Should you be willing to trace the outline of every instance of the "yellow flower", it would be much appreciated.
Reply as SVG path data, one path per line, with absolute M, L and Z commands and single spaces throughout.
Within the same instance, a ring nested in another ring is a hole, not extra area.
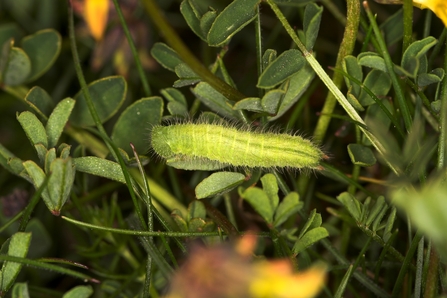
M 292 272 L 292 267 L 288 260 L 279 260 L 281 261 L 269 262 L 260 262 L 254 265 L 255 276 L 250 284 L 250 297 L 257 298 L 265 298 L 269 297 L 284 298 L 309 298 L 314 297 L 320 292 L 325 280 L 326 271 L 324 266 L 315 266 L 305 271 L 296 273 Z
M 422 9 L 426 9 L 427 8 L 433 11 L 443 22 L 446 27 L 447 27 L 447 0 L 413 0 L 413 5 Z
M 84 15 L 85 20 L 92 35 L 96 40 L 102 39 L 107 23 L 108 14 L 109 10 L 109 0 L 85 0 Z

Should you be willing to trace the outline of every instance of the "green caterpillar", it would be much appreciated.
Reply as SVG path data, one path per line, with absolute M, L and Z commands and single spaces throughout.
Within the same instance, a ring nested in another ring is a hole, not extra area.
M 227 167 L 258 168 L 299 168 L 321 169 L 319 163 L 321 159 L 326 157 L 322 151 L 310 141 L 299 136 L 280 133 L 246 130 L 232 125 L 216 123 L 212 124 L 201 124 L 185 123 L 165 126 L 158 125 L 152 128 L 151 139 L 151 146 L 155 153 L 167 160 L 167 164 L 176 168 L 190 170 L 215 170 Z

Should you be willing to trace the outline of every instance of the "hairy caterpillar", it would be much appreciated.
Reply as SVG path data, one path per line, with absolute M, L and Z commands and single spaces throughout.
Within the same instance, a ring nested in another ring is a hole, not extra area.
M 166 126 L 159 125 L 152 128 L 151 139 L 151 147 L 158 155 L 167 160 L 167 164 L 177 168 L 191 170 L 215 170 L 230 166 L 248 168 L 301 168 L 320 169 L 319 161 L 326 156 L 319 148 L 310 141 L 299 136 L 280 133 L 257 131 L 252 131 L 231 125 L 218 123 L 207 124 L 180 123 Z

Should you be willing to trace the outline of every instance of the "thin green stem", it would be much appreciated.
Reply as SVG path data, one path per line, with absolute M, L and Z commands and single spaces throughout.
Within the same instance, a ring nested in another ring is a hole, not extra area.
M 257 71 L 258 77 L 262 74 L 263 70 L 263 65 L 262 61 L 263 53 L 262 43 L 261 26 L 260 11 L 259 4 L 256 9 L 257 11 L 257 15 L 255 21 L 255 35 L 256 51 Z M 260 97 L 261 97 L 265 94 L 264 89 L 260 88 L 258 88 L 258 92 Z
M 31 217 L 31 215 L 35 207 L 40 200 L 41 195 L 43 191 L 46 187 L 51 176 L 51 174 L 50 174 L 48 175 L 47 175 L 42 183 L 32 197 L 28 204 L 23 213 L 23 216 L 18 229 L 19 232 L 24 232 Z
M 416 270 L 415 285 L 414 294 L 414 298 L 420 298 L 421 296 L 421 292 L 423 280 L 422 279 L 422 274 L 424 262 L 423 263 L 424 255 L 424 237 L 422 237 L 418 245 L 417 254 Z
M 385 64 L 392 82 L 393 87 L 396 94 L 397 101 L 399 105 L 402 116 L 407 132 L 409 132 L 411 128 L 412 124 L 412 120 L 409 107 L 400 84 L 400 81 L 397 76 L 394 70 L 394 65 L 390 56 L 385 42 L 380 30 L 372 13 L 366 1 L 364 1 L 363 4 L 368 17 L 373 29 L 376 38 L 379 45 L 379 49 L 382 56 L 385 62 Z
M 91 229 L 102 231 L 106 231 L 112 233 L 129 235 L 136 236 L 147 236 L 162 237 L 160 236 L 169 237 L 181 237 L 185 238 L 192 237 L 211 237 L 220 236 L 222 232 L 159 232 L 155 231 L 153 232 L 137 230 L 130 230 L 113 228 L 100 226 L 87 223 L 76 220 L 65 216 L 61 216 L 61 218 L 67 221 L 77 225 Z M 240 235 L 252 234 L 261 237 L 270 237 L 270 233 L 268 232 L 246 233 L 242 232 L 240 233 L 236 231 L 238 237 Z
M 360 14 L 360 5 L 358 0 L 347 0 L 347 21 L 342 42 L 341 42 L 335 67 L 337 69 L 341 69 L 345 57 L 353 52 L 356 40 L 358 30 Z M 323 115 L 318 119 L 318 121 L 314 131 L 314 138 L 318 143 L 322 143 L 332 117 Z M 334 110 L 337 101 L 333 93 L 329 92 L 327 95 L 321 114 L 332 114 Z M 339 73 L 333 73 L 333 83 L 339 90 L 343 85 L 343 75 Z
M 421 232 L 417 231 L 412 241 L 409 249 L 406 255 L 402 266 L 394 286 L 392 293 L 392 297 L 398 297 L 399 294 L 403 287 L 402 285 L 404 281 L 406 275 L 410 266 L 415 252 L 418 247 L 419 243 L 423 236 Z
M 238 101 L 246 97 L 246 96 L 223 81 L 211 73 L 208 68 L 203 65 L 190 51 L 167 21 L 163 13 L 157 5 L 155 0 L 143 0 L 143 5 L 145 6 L 147 14 L 149 15 L 151 20 L 157 27 L 164 36 L 166 41 L 177 53 L 186 64 L 200 77 L 217 91 L 222 94 L 230 100 L 234 101 Z
M 132 35 L 131 34 L 129 30 L 121 9 L 119 5 L 118 0 L 113 0 L 114 5 L 122 26 L 125 34 L 134 59 L 135 64 L 141 80 L 143 87 L 146 96 L 151 96 L 152 94 L 149 84 L 140 60 L 138 52 L 133 41 Z
M 0 260 L 1 262 L 5 261 L 19 263 L 27 266 L 56 272 L 86 281 L 95 283 L 99 283 L 99 281 L 87 275 L 74 270 L 68 269 L 60 266 L 37 260 L 28 259 L 5 254 L 0 254 Z
M 412 37 L 413 15 L 413 1 L 411 0 L 404 0 L 403 3 L 403 26 L 404 30 L 403 35 L 403 42 L 402 53 L 406 52 L 405 51 L 411 43 L 412 41 Z
M 445 164 L 446 146 L 447 134 L 447 77 L 444 76 L 440 98 L 441 102 L 441 106 L 440 110 L 439 121 L 440 127 L 438 143 L 438 155 L 437 168 L 439 171 L 443 171 Z M 447 71 L 447 39 L 445 39 L 446 49 L 444 60 L 444 71 Z M 447 29 L 444 29 L 444 32 L 447 32 Z

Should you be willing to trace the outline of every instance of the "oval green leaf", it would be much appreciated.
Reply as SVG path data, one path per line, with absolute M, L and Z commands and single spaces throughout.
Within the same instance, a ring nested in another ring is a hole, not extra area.
M 149 146 L 149 133 L 150 129 L 153 125 L 160 124 L 163 111 L 163 100 L 159 97 L 151 97 L 138 100 L 124 110 L 117 121 L 113 129 L 111 137 L 117 146 L 126 151 L 129 155 L 133 156 L 133 153 L 129 143 L 132 143 L 135 147 L 137 153 L 142 154 L 147 153 Z
M 245 181 L 245 177 L 243 174 L 232 172 L 220 172 L 212 174 L 197 185 L 195 191 L 197 199 L 201 199 L 212 196 L 225 193 L 230 191 Z
M 75 101 L 71 98 L 67 98 L 60 101 L 51 114 L 46 125 L 46 131 L 48 139 L 48 147 L 50 148 L 56 146 L 59 139 L 66 124 L 75 105 Z
M 273 218 L 274 210 L 270 200 L 267 194 L 261 189 L 257 187 L 250 187 L 240 195 L 244 198 L 258 213 L 266 222 L 270 224 L 273 222 Z
M 35 80 L 45 73 L 53 64 L 57 58 L 60 52 L 61 46 L 61 38 L 60 34 L 56 31 L 52 29 L 46 29 L 37 32 L 33 35 L 27 36 L 22 40 L 21 45 L 23 49 L 27 54 L 31 60 L 31 64 L 32 68 L 31 73 L 27 79 L 27 83 Z
M 12 47 L 9 53 L 7 65 L 5 71 L 3 75 L 3 84 L 10 86 L 15 86 L 24 83 L 31 72 L 31 61 L 27 54 L 21 48 Z
M 31 239 L 31 233 L 16 232 L 10 239 L 7 255 L 17 257 L 26 257 L 30 245 Z M 0 292 L 5 293 L 9 290 L 14 283 L 14 281 L 22 268 L 23 264 L 19 263 L 11 262 L 4 262 L 2 269 L 0 272 L 0 280 L 2 281 L 0 284 Z
M 127 84 L 123 77 L 119 76 L 111 76 L 92 82 L 88 87 L 89 92 L 96 110 L 102 123 L 111 118 L 118 110 L 124 101 L 127 89 Z M 73 125 L 80 126 L 94 126 L 95 124 L 89 110 L 82 91 L 80 91 L 75 95 L 76 104 L 71 114 L 70 121 Z
M 369 147 L 364 146 L 360 144 L 349 144 L 348 147 L 348 152 L 350 157 L 353 164 L 365 167 L 368 167 L 373 165 L 376 163 L 376 159 L 372 151 Z
M 41 115 L 43 115 L 46 117 L 50 114 L 54 107 L 54 103 L 52 99 L 48 93 L 43 89 L 41 87 L 35 86 L 29 91 L 25 97 L 25 100 L 30 107 L 35 111 Z
M 303 22 L 303 30 L 305 34 L 305 44 L 307 51 L 311 51 L 313 48 L 319 31 L 321 19 L 323 11 L 323 7 L 318 6 L 314 3 L 311 3 L 306 6 L 304 13 Z
M 267 67 L 260 76 L 258 82 L 257 87 L 266 89 L 271 88 L 281 83 L 301 69 L 305 64 L 305 59 L 300 51 L 295 49 L 291 49 L 284 52 L 277 58 L 267 66 Z
M 211 27 L 207 37 L 208 43 L 211 46 L 220 46 L 228 42 L 231 37 L 238 32 L 252 21 L 253 21 L 256 16 L 256 7 L 261 0 L 235 0 L 228 5 L 217 17 Z
M 297 240 L 297 241 L 293 247 L 292 250 L 294 253 L 296 255 L 303 251 L 310 246 L 314 244 L 320 240 L 329 236 L 329 234 L 327 230 L 323 227 L 319 227 L 311 230 L 307 232 L 304 236 Z
M 169 70 L 174 72 L 177 65 L 183 62 L 176 52 L 171 48 L 165 44 L 160 42 L 156 42 L 158 43 L 155 43 L 151 50 L 151 54 L 153 58 L 165 68 Z
M 232 108 L 232 104 L 225 96 L 218 92 L 207 83 L 201 81 L 192 91 L 198 99 L 212 110 L 227 118 L 234 119 L 238 119 L 235 112 Z
M 42 144 L 48 149 L 48 141 L 46 131 L 43 125 L 37 117 L 31 112 L 25 111 L 18 115 L 17 119 L 21 125 L 32 145 Z

